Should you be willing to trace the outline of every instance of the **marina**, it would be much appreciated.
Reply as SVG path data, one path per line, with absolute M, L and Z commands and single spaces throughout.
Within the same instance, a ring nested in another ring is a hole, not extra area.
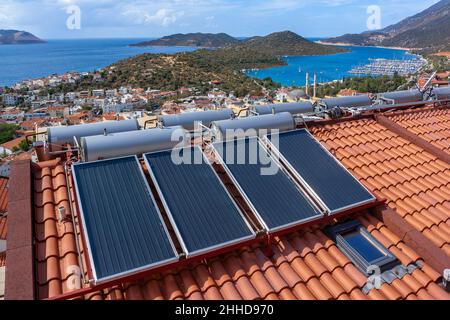
M 368 64 L 356 67 L 349 71 L 350 74 L 359 75 L 369 75 L 380 76 L 385 75 L 392 76 L 396 74 L 403 76 L 416 73 L 423 67 L 427 64 L 426 60 L 420 57 L 421 58 L 413 59 L 394 60 L 386 59 L 370 59 L 371 62 Z

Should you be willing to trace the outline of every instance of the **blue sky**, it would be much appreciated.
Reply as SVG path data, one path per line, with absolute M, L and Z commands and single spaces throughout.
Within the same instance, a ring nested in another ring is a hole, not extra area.
M 367 6 L 378 5 L 381 10 L 381 23 L 383 27 L 399 21 L 404 18 L 415 14 L 438 2 L 438 0 L 231 0 L 130 0 L 126 1 L 108 0 L 0 0 L 0 29 L 17 29 L 30 31 L 45 39 L 57 38 L 156 37 L 174 33 L 199 32 L 225 32 L 235 36 L 243 36 L 264 35 L 275 31 L 290 30 L 308 37 L 324 37 L 365 31 L 368 17 Z M 66 9 L 76 5 L 81 9 L 81 28 L 73 30 L 67 28 L 66 22 L 69 17 Z

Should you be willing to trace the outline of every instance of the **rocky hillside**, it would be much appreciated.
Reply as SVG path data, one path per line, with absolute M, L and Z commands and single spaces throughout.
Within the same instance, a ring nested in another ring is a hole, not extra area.
M 442 0 L 429 8 L 416 15 L 403 20 L 398 23 L 376 32 L 367 32 L 360 34 L 347 34 L 340 37 L 328 39 L 327 42 L 336 43 L 347 43 L 357 45 L 376 45 L 411 48 L 440 48 L 450 43 L 450 0 Z
M 25 31 L 11 30 L 0 30 L 0 45 L 9 44 L 28 44 L 43 43 L 45 42 L 34 35 L 30 33 Z
M 276 56 L 295 56 L 318 55 L 334 54 L 337 53 L 346 52 L 347 50 L 341 48 L 319 44 L 308 40 L 295 33 L 288 31 L 273 33 L 263 37 L 254 37 L 227 48 L 229 50 L 252 50 Z

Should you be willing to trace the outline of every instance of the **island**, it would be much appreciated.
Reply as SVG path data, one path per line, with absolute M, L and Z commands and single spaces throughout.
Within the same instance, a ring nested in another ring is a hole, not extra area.
M 156 40 L 146 41 L 130 45 L 133 46 L 139 47 L 148 46 L 186 46 L 190 47 L 213 48 L 219 48 L 228 46 L 239 42 L 239 40 L 227 34 L 223 33 L 216 34 L 206 33 L 190 33 L 186 34 L 177 34 L 166 36 Z
M 0 45 L 17 44 L 32 44 L 45 43 L 45 41 L 37 37 L 31 33 L 25 31 L 11 30 L 0 30 Z

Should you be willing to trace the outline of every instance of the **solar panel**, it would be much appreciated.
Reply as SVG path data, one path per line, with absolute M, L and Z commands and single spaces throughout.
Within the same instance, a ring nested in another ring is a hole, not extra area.
M 350 174 L 342 164 L 337 160 L 305 129 L 270 135 L 267 137 L 273 150 L 277 152 L 281 160 L 310 191 L 330 214 L 334 214 L 375 201 L 376 199 L 357 179 Z M 278 146 L 276 146 L 276 138 L 278 138 Z
M 184 251 L 188 257 L 208 252 L 255 238 L 255 234 L 212 167 L 204 156 L 200 148 L 198 146 L 177 149 L 173 151 L 166 151 L 146 154 L 144 157 L 148 168 L 169 217 L 174 227 Z M 189 161 L 182 163 L 178 163 L 172 159 L 172 154 L 176 153 L 181 157 L 185 157 Z M 194 159 L 201 163 L 195 165 Z
M 132 156 L 121 158 L 73 165 L 73 174 L 76 191 L 79 201 L 83 227 L 89 251 L 89 257 L 94 279 L 98 283 L 164 265 L 178 260 L 178 256 L 150 190 L 137 157 Z
M 312 203 L 291 178 L 283 171 L 275 160 L 268 154 L 266 149 L 261 144 L 257 137 L 218 143 L 212 145 L 227 172 L 267 231 L 273 232 L 289 228 L 322 217 L 322 213 Z

